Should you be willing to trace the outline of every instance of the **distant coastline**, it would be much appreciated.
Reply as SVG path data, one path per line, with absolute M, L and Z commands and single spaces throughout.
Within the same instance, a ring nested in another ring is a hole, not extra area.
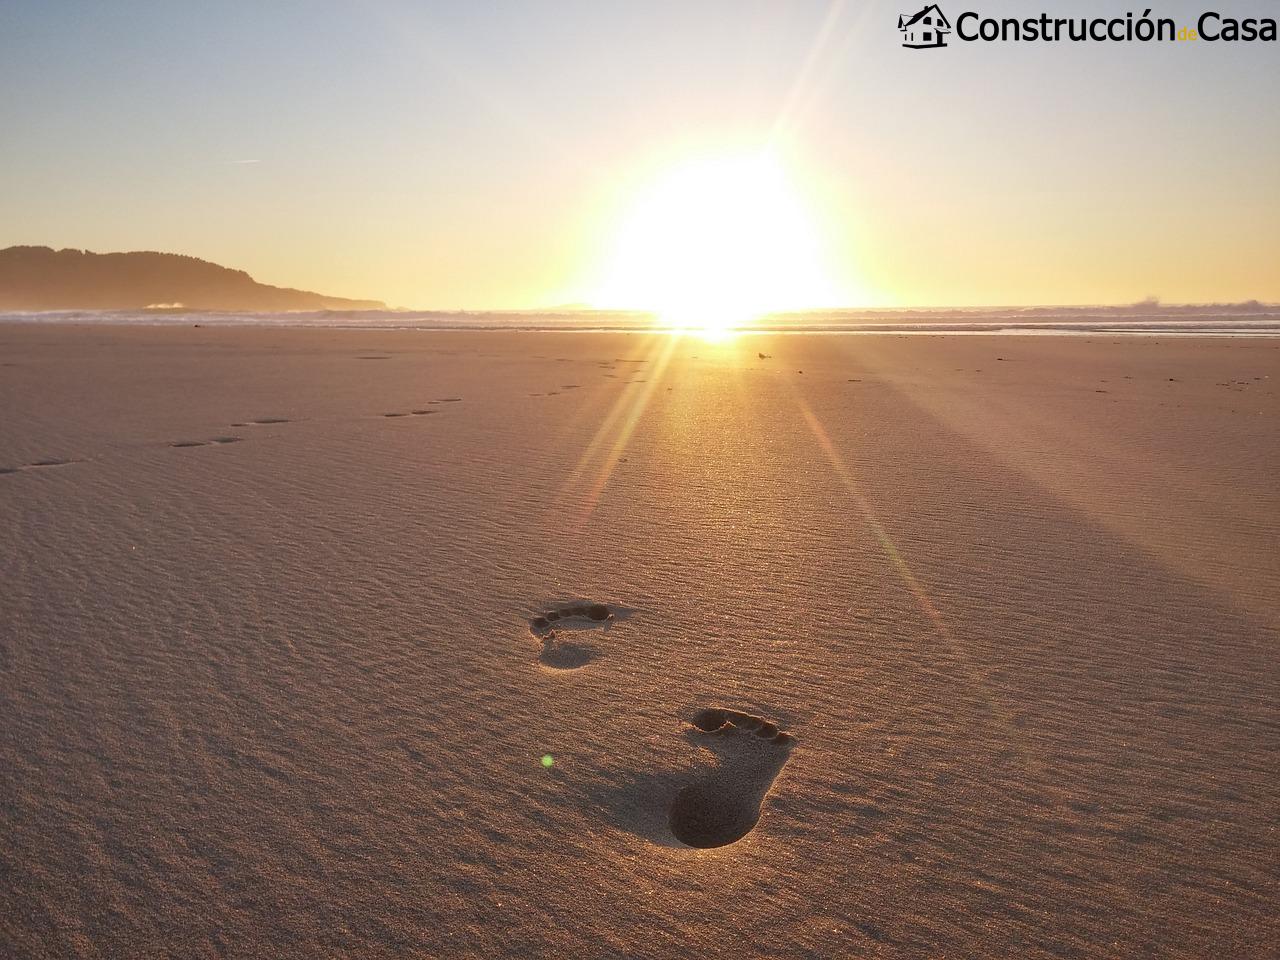
M 356 300 L 258 283 L 247 272 L 235 270 L 193 257 L 157 252 L 97 253 L 75 249 L 56 250 L 41 246 L 14 246 L 0 250 L 0 311 L 151 310 L 168 313 L 209 310 L 217 311 L 372 310 L 387 309 L 384 302 L 373 300 Z

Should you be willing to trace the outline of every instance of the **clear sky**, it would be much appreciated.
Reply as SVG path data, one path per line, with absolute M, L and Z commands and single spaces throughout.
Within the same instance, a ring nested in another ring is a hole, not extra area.
M 247 270 L 263 282 L 428 308 L 532 308 L 567 303 L 648 307 L 645 284 L 672 287 L 671 272 L 691 258 L 713 292 L 742 284 L 768 306 L 1040 304 L 1280 299 L 1280 43 L 951 44 L 946 50 L 903 50 L 896 19 L 920 3 L 703 0 L 481 2 L 232 0 L 2 0 L 0 29 L 0 243 L 111 250 L 153 249 L 185 253 Z M 1117 2 L 943 1 L 947 14 L 1117 16 L 1146 9 Z M 1280 2 L 1167 0 L 1152 12 L 1190 25 L 1206 7 L 1241 16 L 1280 16 Z

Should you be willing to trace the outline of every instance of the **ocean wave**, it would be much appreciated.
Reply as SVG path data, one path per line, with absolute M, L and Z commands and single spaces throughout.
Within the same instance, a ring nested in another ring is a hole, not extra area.
M 921 334 L 1074 333 L 1229 335 L 1280 336 L 1280 306 L 1252 301 L 1240 304 L 1168 305 L 1151 302 L 1122 306 L 846 309 L 771 314 L 734 328 L 738 332 L 899 333 Z M 395 310 L 278 312 L 225 312 L 168 308 L 140 310 L 17 312 L 0 313 L 0 322 L 229 326 L 272 326 L 377 329 L 618 332 L 678 330 L 651 313 L 590 310 L 511 311 L 419 311 Z

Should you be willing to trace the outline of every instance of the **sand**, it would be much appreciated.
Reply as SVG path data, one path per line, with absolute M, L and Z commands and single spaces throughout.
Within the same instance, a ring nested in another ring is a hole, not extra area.
M 64 326 L 0 325 L 0 955 L 16 957 L 1265 957 L 1280 939 L 1280 602 L 1280 339 L 754 335 L 720 343 L 647 335 Z

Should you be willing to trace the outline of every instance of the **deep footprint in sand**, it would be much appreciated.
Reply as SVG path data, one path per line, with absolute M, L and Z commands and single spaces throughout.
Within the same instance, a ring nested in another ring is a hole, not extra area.
M 693 782 L 685 786 L 676 794 L 669 811 L 669 826 L 676 839 L 690 847 L 709 848 L 724 846 L 740 840 L 753 830 L 760 819 L 762 805 L 776 778 L 789 758 L 795 739 L 772 722 L 738 711 L 710 707 L 700 711 L 690 719 L 695 728 L 694 739 L 719 757 L 716 766 L 698 771 Z
M 617 611 L 602 603 L 590 602 L 577 602 L 557 606 L 529 619 L 529 630 L 543 645 L 538 661 L 550 669 L 567 670 L 580 668 L 596 658 L 597 652 L 591 647 L 573 641 L 568 635 L 574 632 L 599 628 L 607 629 L 617 618 Z

